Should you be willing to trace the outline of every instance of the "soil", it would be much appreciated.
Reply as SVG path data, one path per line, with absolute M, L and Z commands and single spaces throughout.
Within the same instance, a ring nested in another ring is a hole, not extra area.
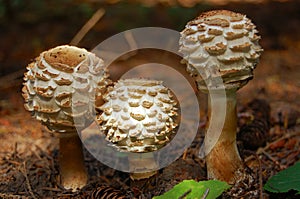
M 30 0 L 27 5 L 14 4 L 4 8 L 4 0 L 0 4 L 6 12 L 2 12 L 1 18 L 0 59 L 1 63 L 0 92 L 0 198 L 99 198 L 104 195 L 112 194 L 109 198 L 150 198 L 164 193 L 183 180 L 187 179 L 206 180 L 206 169 L 205 160 L 199 156 L 200 147 L 203 141 L 206 121 L 206 96 L 199 93 L 199 101 L 201 105 L 200 114 L 201 119 L 197 135 L 190 147 L 175 162 L 160 170 L 157 175 L 147 180 L 137 182 L 132 181 L 127 173 L 112 169 L 95 159 L 88 151 L 84 148 L 85 163 L 89 176 L 88 184 L 80 190 L 72 192 L 61 187 L 58 163 L 58 139 L 30 115 L 23 107 L 23 101 L 21 93 L 22 81 L 22 74 L 25 70 L 25 66 L 41 52 L 56 45 L 68 43 L 81 27 L 89 18 L 98 4 L 90 4 L 79 1 L 75 3 L 65 3 L 52 15 L 48 13 L 56 8 L 51 2 L 47 5 L 36 5 Z M 300 159 L 300 55 L 300 3 L 296 1 L 289 1 L 284 3 L 275 2 L 260 4 L 230 4 L 219 7 L 206 5 L 188 9 L 184 8 L 171 12 L 169 8 L 159 5 L 151 8 L 121 3 L 112 5 L 105 4 L 106 14 L 104 18 L 100 20 L 78 45 L 90 49 L 107 37 L 124 29 L 146 26 L 158 26 L 180 30 L 185 22 L 194 17 L 202 10 L 224 8 L 245 13 L 255 22 L 262 36 L 261 44 L 265 51 L 251 81 L 243 88 L 238 91 L 238 128 L 239 135 L 251 131 L 252 136 L 239 136 L 239 150 L 249 173 L 253 176 L 253 182 L 239 182 L 220 197 L 223 198 L 296 198 L 294 192 L 283 194 L 272 194 L 264 191 L 262 187 L 269 178 L 278 172 L 292 165 Z M 111 76 L 114 81 L 122 74 L 130 68 L 144 63 L 156 62 L 172 66 L 185 75 L 184 69 L 180 63 L 180 58 L 175 55 L 154 50 L 141 50 L 132 53 L 124 59 L 115 60 L 111 67 Z M 135 14 L 138 18 L 134 24 L 124 21 L 128 16 L 134 18 L 130 12 L 136 9 L 141 9 Z M 185 18 L 176 24 L 173 20 L 186 13 Z M 253 145 L 254 139 L 263 141 L 257 145 Z M 122 7 L 129 8 L 128 12 L 120 12 Z M 187 76 L 192 86 L 196 91 L 194 82 Z M 149 69 L 148 74 L 156 72 Z M 75 18 L 78 13 L 83 17 Z M 185 96 L 186 101 L 190 97 Z

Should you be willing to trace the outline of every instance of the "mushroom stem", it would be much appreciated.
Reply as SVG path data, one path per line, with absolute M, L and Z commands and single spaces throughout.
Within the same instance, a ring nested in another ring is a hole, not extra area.
M 131 174 L 130 173 L 130 178 L 133 180 L 140 180 L 149 178 L 155 175 L 157 172 L 156 170 L 158 167 L 157 163 L 156 163 L 152 153 L 130 153 L 128 157 Z M 147 172 L 142 172 L 146 170 L 151 170 Z
M 208 106 L 209 123 L 213 121 L 214 128 L 208 128 L 206 132 L 205 141 L 205 145 L 206 159 L 208 178 L 216 179 L 227 182 L 231 184 L 235 183 L 238 179 L 242 177 L 244 167 L 237 148 L 236 140 L 237 124 L 236 101 L 236 88 L 231 90 L 226 90 L 226 97 L 218 91 L 212 91 L 210 94 Z M 220 112 L 226 99 L 226 105 L 225 122 L 224 117 L 220 117 Z M 221 131 L 220 135 L 218 136 L 219 132 L 215 131 L 218 126 Z
M 65 135 L 61 135 L 59 138 L 59 144 L 60 150 L 59 161 L 61 180 L 62 185 L 67 189 L 71 189 L 74 191 L 79 188 L 79 189 L 86 185 L 87 181 L 87 174 L 84 163 L 84 158 L 82 148 L 82 144 L 80 139 L 77 133 L 73 133 L 71 134 Z

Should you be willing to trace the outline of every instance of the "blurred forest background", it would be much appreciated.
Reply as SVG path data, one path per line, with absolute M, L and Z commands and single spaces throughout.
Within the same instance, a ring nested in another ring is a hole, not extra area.
M 0 77 L 24 68 L 29 62 L 41 52 L 52 47 L 63 44 L 68 44 L 85 23 L 89 20 L 98 9 L 102 8 L 105 12 L 104 16 L 96 23 L 88 33 L 80 42 L 78 46 L 86 48 L 90 50 L 102 41 L 111 36 L 122 31 L 139 27 L 154 26 L 168 28 L 180 31 L 183 29 L 186 22 L 194 18 L 203 11 L 214 9 L 228 9 L 246 14 L 249 18 L 253 20 L 262 36 L 261 44 L 266 51 L 271 50 L 291 48 L 296 48 L 293 50 L 299 50 L 300 34 L 300 1 L 296 0 L 285 1 L 257 0 L 147 0 L 131 0 L 127 1 L 115 0 L 56 0 L 46 1 L 24 0 L 0 0 Z

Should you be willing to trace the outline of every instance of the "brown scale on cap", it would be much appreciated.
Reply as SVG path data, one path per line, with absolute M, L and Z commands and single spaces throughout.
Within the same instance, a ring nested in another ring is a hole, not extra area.
M 204 20 L 208 21 L 212 20 L 210 18 L 212 17 L 217 18 L 219 16 L 224 17 L 222 16 L 226 16 L 230 17 L 230 21 L 239 21 L 243 19 L 244 15 L 243 15 L 239 13 L 234 12 L 227 10 L 214 10 L 206 12 L 203 13 L 195 19 L 206 19 Z M 222 19 L 219 21 L 222 22 Z M 222 23 L 217 23 L 220 24 Z
M 86 50 L 86 52 L 79 48 L 68 48 L 65 46 L 61 46 L 63 47 L 57 47 L 53 49 L 52 49 L 44 54 L 44 58 L 46 62 L 53 66 L 58 68 L 58 70 L 64 70 L 72 71 L 78 64 L 86 59 L 86 57 L 85 57 L 88 52 Z

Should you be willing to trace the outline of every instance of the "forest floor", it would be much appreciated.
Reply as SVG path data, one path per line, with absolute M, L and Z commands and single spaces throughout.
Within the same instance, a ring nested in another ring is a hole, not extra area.
M 206 95 L 199 94 L 200 102 L 204 104 L 200 114 L 201 120 L 197 136 L 191 145 L 180 158 L 165 168 L 161 169 L 155 177 L 143 182 L 142 186 L 129 178 L 129 174 L 112 169 L 98 161 L 85 149 L 85 163 L 89 176 L 88 184 L 82 189 L 76 192 L 67 191 L 60 185 L 58 162 L 58 139 L 50 133 L 23 108 L 23 100 L 21 94 L 22 80 L 18 78 L 11 80 L 6 77 L 5 81 L 1 81 L 0 93 L 0 198 L 86 198 L 97 191 L 101 190 L 114 193 L 120 197 L 135 198 L 150 198 L 164 193 L 183 180 L 190 179 L 199 180 L 206 180 L 206 169 L 205 160 L 199 157 L 200 146 L 203 141 L 206 118 Z M 251 174 L 254 178 L 254 182 L 238 184 L 222 195 L 222 198 L 233 198 L 237 196 L 247 198 L 295 198 L 293 191 L 286 194 L 273 194 L 265 192 L 262 187 L 269 178 L 278 172 L 292 165 L 300 159 L 300 55 L 300 39 L 296 32 L 291 32 L 275 37 L 268 35 L 267 31 L 262 31 L 267 35 L 262 45 L 265 49 L 260 62 L 254 73 L 254 78 L 245 87 L 238 91 L 238 131 L 252 116 L 256 117 L 257 112 L 266 112 L 271 117 L 259 118 L 268 126 L 262 129 L 259 125 L 256 132 L 262 132 L 266 143 L 255 149 L 247 149 L 253 140 L 239 141 L 241 155 Z M 127 60 L 120 60 L 113 63 L 111 75 L 114 79 L 127 68 L 144 63 L 148 63 L 151 56 L 151 62 L 155 61 L 164 63 L 180 68 L 180 58 L 170 54 L 161 55 L 158 51 L 139 51 Z M 258 99 L 264 100 L 265 104 L 261 105 L 260 109 L 253 109 L 251 103 Z M 11 28 L 12 34 L 7 36 L 9 41 L 13 41 L 15 28 Z M 275 41 L 280 43 L 280 47 L 273 45 Z M 32 52 L 31 58 L 38 55 Z M 8 71 L 9 66 L 2 71 Z M 270 112 L 264 107 L 270 107 Z M 118 69 L 121 64 L 123 70 Z

